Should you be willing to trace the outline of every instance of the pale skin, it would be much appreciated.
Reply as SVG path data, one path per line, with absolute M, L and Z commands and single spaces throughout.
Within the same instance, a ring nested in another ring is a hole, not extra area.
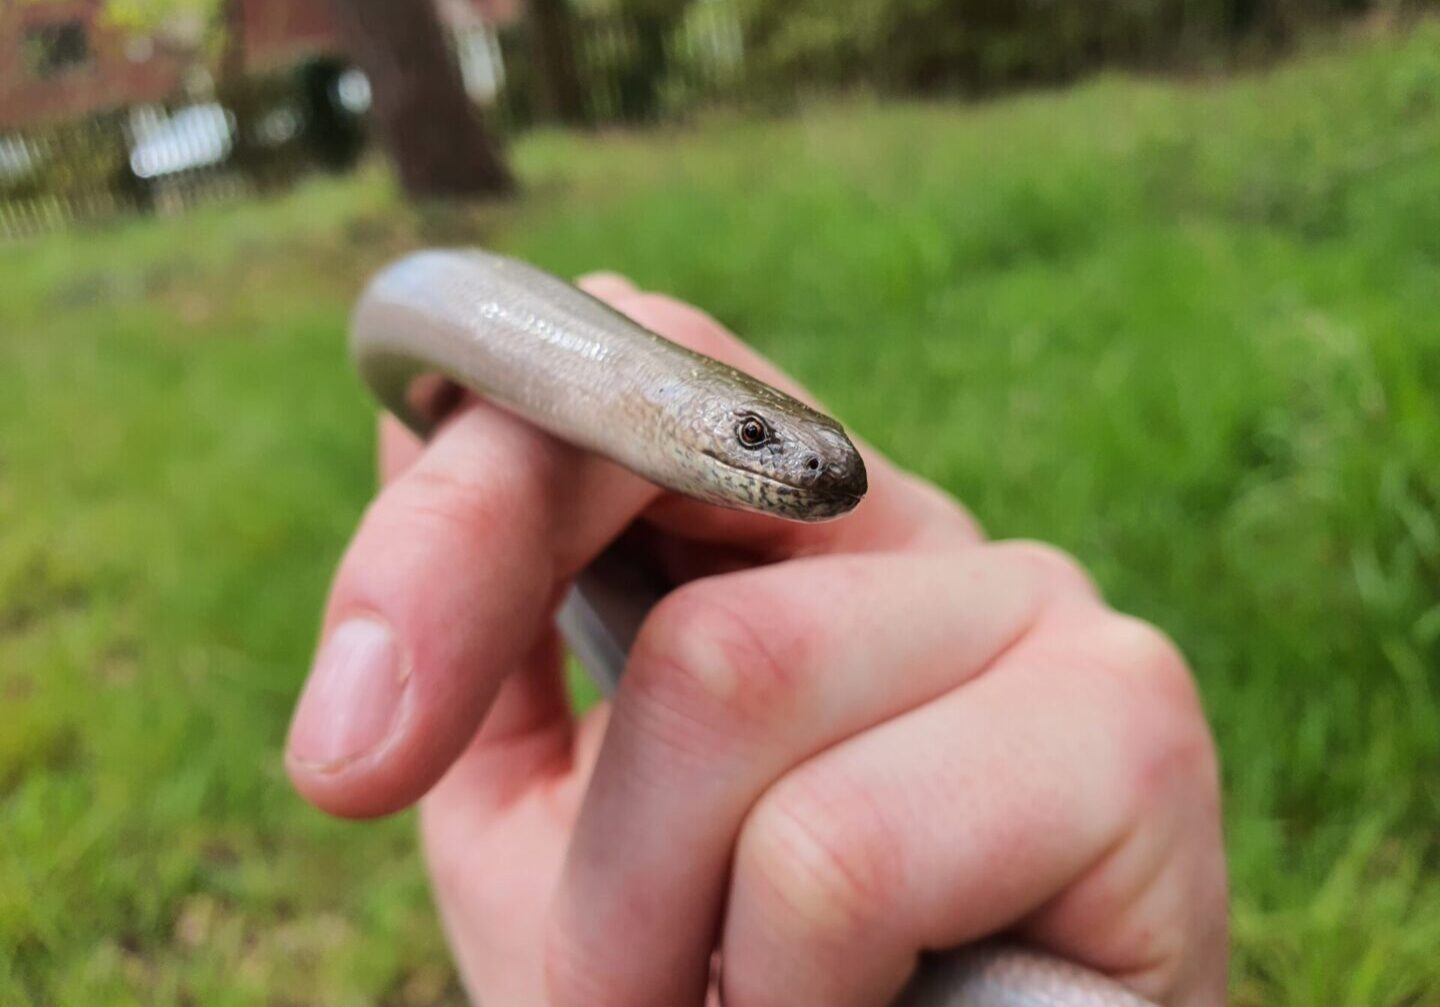
M 617 467 L 564 446 L 487 403 L 469 402 L 424 446 L 389 418 L 381 423 L 382 492 L 367 512 L 337 572 L 325 614 L 320 651 L 292 725 L 285 761 L 297 789 L 320 809 L 349 818 L 382 815 L 419 802 L 424 852 L 447 936 L 464 983 L 478 1003 L 508 1007 L 669 1007 L 723 1001 L 725 1007 L 883 1007 L 903 984 L 919 953 L 1002 932 L 1106 972 L 1167 1007 L 1218 1007 L 1225 1001 L 1226 887 L 1214 746 L 1186 662 L 1160 631 L 1107 607 L 1080 566 L 1056 549 L 1033 543 L 987 541 L 961 505 L 863 446 L 872 489 L 857 511 L 835 524 L 802 525 L 717 509 L 667 495 Z M 570 578 L 626 526 L 637 526 L 682 585 L 644 625 L 615 700 L 576 718 L 567 702 L 552 614 Z M 582 285 L 651 329 L 808 399 L 803 391 L 698 310 L 603 273 Z

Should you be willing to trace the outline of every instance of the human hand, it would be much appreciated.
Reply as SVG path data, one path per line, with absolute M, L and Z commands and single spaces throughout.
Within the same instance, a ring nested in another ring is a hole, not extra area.
M 333 583 L 318 656 L 291 729 L 286 761 L 296 787 L 319 808 L 352 818 L 384 814 L 420 801 L 424 848 L 445 927 L 464 981 L 477 1001 L 502 1007 L 676 1007 L 720 992 L 727 1007 L 886 1005 L 925 949 L 948 948 L 1001 930 L 1115 976 L 1171 1007 L 1223 1004 L 1226 954 L 1225 883 L 1213 746 L 1185 662 L 1157 630 L 1107 609 L 1078 565 L 1055 549 L 1028 543 L 987 543 L 958 504 L 865 449 L 871 493 L 850 517 L 828 525 L 797 525 L 674 498 L 609 463 L 563 445 L 488 403 L 471 403 L 423 447 L 391 420 L 381 426 L 382 492 L 364 518 Z M 567 703 L 552 616 L 569 580 L 623 529 L 636 522 L 680 586 L 646 620 L 616 698 L 576 720 Z M 657 332 L 801 395 L 791 383 L 695 309 L 599 275 L 586 288 Z

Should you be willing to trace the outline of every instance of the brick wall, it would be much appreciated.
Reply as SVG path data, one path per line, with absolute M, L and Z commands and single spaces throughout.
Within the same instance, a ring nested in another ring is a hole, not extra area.
M 44 4 L 0 3 L 0 130 L 47 121 L 73 119 L 134 103 L 163 100 L 180 90 L 187 62 L 178 54 L 151 40 L 130 38 L 105 26 L 99 17 L 102 0 L 50 0 Z
M 263 72 L 292 65 L 314 55 L 340 52 L 340 44 L 329 0 L 241 0 L 242 51 L 244 67 L 247 72 Z

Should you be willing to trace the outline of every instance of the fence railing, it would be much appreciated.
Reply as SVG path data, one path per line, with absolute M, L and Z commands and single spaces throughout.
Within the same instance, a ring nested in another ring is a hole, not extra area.
M 234 164 L 233 116 L 216 102 L 170 108 L 145 106 L 74 122 L 60 123 L 7 135 L 2 140 L 6 154 L 0 157 L 0 235 L 18 237 L 131 212 L 178 210 L 210 199 L 229 198 L 252 190 L 250 178 Z
M 369 97 L 363 81 L 336 59 L 315 60 L 291 73 L 247 81 L 204 100 L 139 105 L 78 120 L 52 123 L 0 134 L 0 238 L 16 238 L 129 213 L 173 213 L 201 204 L 283 187 L 316 168 L 345 168 L 354 162 L 363 142 L 363 108 Z

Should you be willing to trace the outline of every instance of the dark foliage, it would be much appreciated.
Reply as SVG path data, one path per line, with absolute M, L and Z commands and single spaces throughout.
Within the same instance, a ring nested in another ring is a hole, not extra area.
M 986 91 L 1016 84 L 1067 80 L 1088 69 L 1106 65 L 1158 67 L 1227 59 L 1239 51 L 1278 51 L 1288 46 L 1304 28 L 1380 9 L 1396 14 L 1435 4 L 1429 0 L 1177 0 L 1097 0 L 1082 4 L 1043 0 L 797 0 L 781 5 L 762 0 L 742 0 L 742 18 L 751 78 L 758 87 L 871 85 L 889 92 Z

